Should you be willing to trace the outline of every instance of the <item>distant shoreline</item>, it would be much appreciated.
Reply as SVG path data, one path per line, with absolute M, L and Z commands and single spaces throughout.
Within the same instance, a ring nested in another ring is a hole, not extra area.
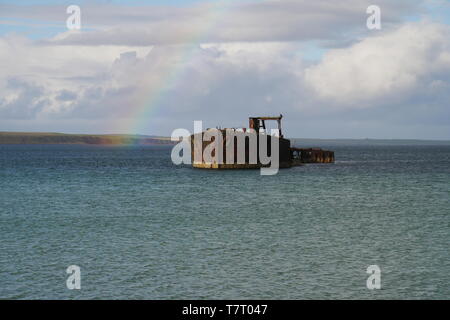
M 170 141 L 170 137 L 140 135 L 124 134 L 73 134 L 46 132 L 0 132 L 0 144 L 73 144 L 96 145 L 173 145 L 177 142 Z M 301 146 L 340 145 L 352 146 L 365 145 L 437 145 L 450 145 L 450 140 L 431 140 L 409 139 L 324 139 L 302 138 L 289 138 L 292 146 L 301 145 Z
M 319 139 L 297 138 L 291 138 L 291 144 L 295 146 L 296 145 L 309 146 L 321 145 L 340 146 L 338 145 L 347 146 L 368 146 L 366 145 L 375 146 L 398 146 L 407 145 L 407 146 L 422 145 L 450 146 L 450 140 L 431 140 L 409 139 Z
M 72 134 L 36 132 L 0 132 L 0 144 L 75 144 L 98 145 L 170 145 L 175 144 L 168 137 L 147 136 L 136 135 L 112 134 Z

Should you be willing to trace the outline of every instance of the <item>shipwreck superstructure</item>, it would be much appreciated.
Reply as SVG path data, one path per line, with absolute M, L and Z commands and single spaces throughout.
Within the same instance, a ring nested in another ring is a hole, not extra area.
M 191 163 L 194 168 L 213 169 L 255 169 L 268 166 L 267 159 L 261 156 L 265 152 L 269 155 L 273 156 L 272 152 L 278 149 L 278 154 L 279 168 L 288 168 L 309 163 L 334 163 L 334 152 L 317 148 L 299 148 L 291 147 L 291 141 L 283 136 L 281 126 L 282 115 L 275 117 L 249 117 L 249 128 L 243 128 L 209 129 L 205 131 L 191 135 Z M 266 128 L 266 121 L 276 121 L 278 129 L 273 129 L 270 133 Z M 215 140 L 221 140 L 213 149 L 213 144 L 219 142 Z M 205 155 L 211 154 L 211 157 Z M 276 149 L 275 142 L 278 146 Z

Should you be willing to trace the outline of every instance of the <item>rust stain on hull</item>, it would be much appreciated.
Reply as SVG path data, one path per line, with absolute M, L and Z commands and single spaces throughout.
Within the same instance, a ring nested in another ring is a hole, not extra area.
M 291 148 L 292 160 L 294 164 L 299 165 L 307 163 L 334 163 L 335 159 L 334 155 L 334 151 L 324 150 L 317 148 Z

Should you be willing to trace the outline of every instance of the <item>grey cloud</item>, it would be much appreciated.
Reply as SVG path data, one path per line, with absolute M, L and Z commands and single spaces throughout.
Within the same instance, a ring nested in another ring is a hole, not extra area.
M 56 96 L 56 99 L 60 101 L 71 101 L 76 99 L 77 98 L 77 94 L 68 90 L 63 90 L 61 91 L 60 91 L 59 95 Z
M 352 35 L 366 31 L 365 26 L 367 17 L 366 8 L 373 3 L 368 0 L 345 0 L 339 1 L 317 0 L 286 0 L 284 1 L 264 1 L 235 3 L 231 4 L 208 2 L 193 6 L 179 8 L 169 7 L 147 6 L 88 5 L 82 6 L 82 22 L 87 31 L 79 33 L 68 33 L 42 43 L 47 43 L 70 45 L 122 45 L 137 46 L 187 43 L 192 41 L 213 42 L 228 42 L 245 41 L 250 42 L 273 41 L 298 41 L 316 39 L 343 39 L 348 32 Z M 386 28 L 389 24 L 401 22 L 404 17 L 420 13 L 423 0 L 380 0 L 376 2 L 382 9 L 383 22 Z M 64 7 L 49 7 L 48 11 L 40 6 L 34 12 L 27 7 L 22 9 L 9 5 L 4 11 L 6 16 L 25 17 L 35 17 L 61 20 Z
M 17 78 L 12 77 L 7 80 L 6 88 L 15 91 L 16 93 L 15 97 L 10 100 L 2 99 L 0 102 L 0 117 L 7 119 L 26 119 L 33 118 L 46 106 L 50 103 L 45 94 L 44 88 L 33 83 L 27 82 Z

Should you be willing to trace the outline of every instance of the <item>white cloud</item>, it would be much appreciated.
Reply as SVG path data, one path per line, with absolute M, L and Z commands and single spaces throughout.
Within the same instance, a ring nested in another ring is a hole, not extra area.
M 310 67 L 305 70 L 305 82 L 311 86 L 320 97 L 353 107 L 357 105 L 361 107 L 376 104 L 380 101 L 390 101 L 386 98 L 404 97 L 408 99 L 415 90 L 422 90 L 426 87 L 435 87 L 449 82 L 450 66 L 450 27 L 443 25 L 428 23 L 410 23 L 394 31 L 367 38 L 348 48 L 330 50 L 319 64 Z
M 67 46 L 42 46 L 24 37 L 11 35 L 0 39 L 0 68 L 2 72 L 0 76 L 0 93 L 3 99 L 0 103 L 0 113 L 4 117 L 36 117 L 47 114 L 61 114 L 70 110 L 86 90 L 98 87 L 103 88 L 114 87 L 111 76 L 111 67 L 115 59 L 130 48 L 119 46 L 98 47 L 80 46 L 73 47 Z M 145 55 L 151 48 L 134 47 L 133 50 L 141 56 Z M 26 106 L 21 106 L 30 111 L 25 113 L 16 111 L 12 112 L 8 109 L 17 108 L 17 104 L 25 104 L 26 100 Z M 75 99 L 67 99 L 69 93 L 76 94 Z

